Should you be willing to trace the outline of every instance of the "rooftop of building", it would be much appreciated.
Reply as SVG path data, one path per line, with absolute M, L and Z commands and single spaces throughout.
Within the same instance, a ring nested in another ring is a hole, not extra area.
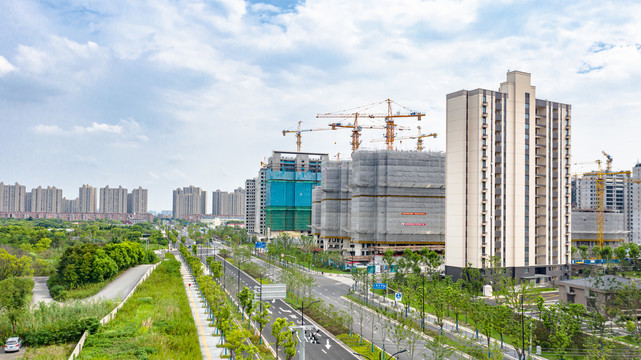
M 558 281 L 558 286 L 570 286 L 594 289 L 603 290 L 612 290 L 623 286 L 634 285 L 641 290 L 641 283 L 640 283 L 629 278 L 611 275 L 602 275 L 602 276 L 582 278 L 578 279 Z

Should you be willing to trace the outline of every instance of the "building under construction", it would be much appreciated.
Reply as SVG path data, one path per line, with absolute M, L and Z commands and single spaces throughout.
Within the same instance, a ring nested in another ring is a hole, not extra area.
M 313 190 L 312 221 L 312 232 L 318 239 L 319 246 L 326 250 L 340 251 L 345 256 L 361 257 L 383 252 L 389 248 L 400 251 L 428 246 L 436 251 L 444 249 L 445 211 L 445 154 L 440 152 L 394 151 L 387 150 L 369 151 L 361 150 L 354 153 L 351 161 L 333 161 L 323 164 L 322 185 Z
M 593 257 L 592 253 L 592 249 L 596 247 L 599 248 L 597 221 L 598 214 L 597 210 L 575 210 L 571 211 L 571 227 L 572 245 L 577 248 L 583 245 L 587 246 L 589 250 L 589 257 Z M 603 246 L 608 246 L 614 249 L 627 241 L 629 231 L 626 230 L 626 218 L 625 213 L 615 210 L 605 210 L 603 216 Z M 575 253 L 573 258 L 581 258 L 580 254 Z
M 260 169 L 258 177 L 254 179 L 249 179 L 246 183 L 254 184 L 249 193 L 248 199 L 255 202 L 245 206 L 249 209 L 246 215 L 246 221 L 251 232 L 267 235 L 284 231 L 288 232 L 309 233 L 311 220 L 312 189 L 320 184 L 321 176 L 321 166 L 328 158 L 328 154 L 318 153 L 312 153 L 273 151 L 272 155 Z

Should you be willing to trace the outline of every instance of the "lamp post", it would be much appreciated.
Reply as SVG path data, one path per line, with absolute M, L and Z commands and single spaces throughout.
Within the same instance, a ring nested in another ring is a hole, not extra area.
M 296 261 L 297 261 L 296 257 L 295 257 L 292 255 L 282 254 L 284 258 L 285 257 L 291 257 L 294 259 L 294 263 L 296 266 Z
M 522 356 L 524 360 L 525 358 L 525 344 L 524 339 L 525 341 L 524 332 L 524 298 L 523 300 L 524 295 L 522 293 L 521 295 L 521 314 L 522 336 Z
M 425 312 L 425 308 L 424 310 L 425 304 L 425 274 L 422 274 L 422 298 L 422 319 L 421 326 L 422 332 L 424 332 Z
M 301 304 L 301 309 L 300 307 L 301 313 L 301 325 L 304 325 L 304 310 L 305 306 L 304 305 L 304 301 L 302 301 Z M 312 305 L 316 303 L 321 301 L 322 300 L 317 300 L 307 305 L 308 308 Z

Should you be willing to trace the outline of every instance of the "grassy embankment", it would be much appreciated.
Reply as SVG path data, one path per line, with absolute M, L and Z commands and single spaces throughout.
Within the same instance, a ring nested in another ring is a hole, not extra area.
M 202 359 L 197 332 L 180 272 L 180 263 L 168 253 L 168 260 L 162 263 L 128 300 L 113 321 L 101 328 L 94 334 L 89 336 L 79 359 L 127 359 L 131 358 L 144 359 Z

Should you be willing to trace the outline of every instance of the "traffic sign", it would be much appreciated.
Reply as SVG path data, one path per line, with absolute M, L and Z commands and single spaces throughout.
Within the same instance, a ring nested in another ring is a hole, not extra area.
M 383 290 L 387 289 L 387 284 L 385 283 L 373 283 L 373 289 L 377 290 L 375 289 Z
M 395 300 L 397 301 L 401 301 L 402 299 L 402 293 L 398 292 L 396 293 L 395 294 Z
M 262 284 L 262 295 L 261 292 L 261 286 L 254 286 L 254 291 L 261 297 L 260 301 L 265 301 L 277 299 L 286 299 L 286 284 Z
M 264 242 L 256 242 L 255 244 L 255 248 L 266 248 L 266 243 Z

